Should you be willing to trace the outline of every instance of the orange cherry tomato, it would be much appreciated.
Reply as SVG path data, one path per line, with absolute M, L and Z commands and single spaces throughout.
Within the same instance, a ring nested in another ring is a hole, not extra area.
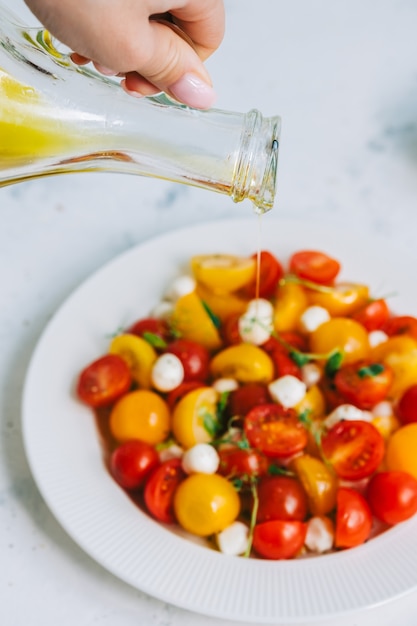
M 309 508 L 310 512 L 314 515 L 325 515 L 334 509 L 336 503 L 336 499 L 338 480 L 335 474 L 322 460 L 307 454 L 303 454 L 294 458 L 291 462 L 290 468 L 294 470 L 304 489 L 307 495 Z
M 395 470 L 407 472 L 417 479 L 417 423 L 411 423 L 401 427 L 393 433 L 387 444 L 387 449 L 385 462 L 387 470 Z
M 398 335 L 391 337 L 371 350 L 370 358 L 377 362 L 381 362 L 389 366 L 393 371 L 394 375 L 394 379 L 389 392 L 390 399 L 396 400 L 403 394 L 406 389 L 416 383 L 417 379 L 417 341 L 410 336 L 406 335 Z
M 291 257 L 289 263 L 290 272 L 304 279 L 322 284 L 329 284 L 333 282 L 340 270 L 340 264 L 337 260 L 322 252 L 306 250 L 294 253 Z
M 167 438 L 170 430 L 170 414 L 168 406 L 165 400 L 155 392 L 147 390 L 141 389 L 127 393 L 117 401 L 110 413 L 109 425 L 111 433 L 116 440 L 120 442 L 124 442 L 133 439 L 138 439 L 150 444 L 154 445 L 163 441 Z
M 365 542 L 369 537 L 372 525 L 372 515 L 368 504 L 363 496 L 352 488 L 342 487 L 338 489 L 337 500 L 335 546 L 338 548 L 349 548 L 357 546 Z
M 338 370 L 334 378 L 335 387 L 345 400 L 363 410 L 370 409 L 379 402 L 385 399 L 392 384 L 393 380 L 393 371 L 388 365 L 373 362 L 369 361 L 361 361 L 343 366 Z
M 77 395 L 85 404 L 96 408 L 109 405 L 129 390 L 132 380 L 130 369 L 122 358 L 116 355 L 105 355 L 92 363 L 83 370 L 79 377 L 77 385 Z
M 339 318 L 334 318 L 320 325 L 310 336 L 310 347 L 312 352 L 322 355 L 326 355 L 333 351 L 338 350 L 343 353 L 343 363 L 346 364 L 355 362 L 367 358 L 370 350 L 368 334 L 363 326 L 350 318 L 341 317 Z
M 369 300 L 369 289 L 366 285 L 353 283 L 339 283 L 334 287 L 325 292 L 311 289 L 306 289 L 309 305 L 318 305 L 326 308 L 332 317 L 348 316 L 353 314 L 364 306 Z
M 339 477 L 348 480 L 358 480 L 370 476 L 380 465 L 383 459 L 385 451 L 385 446 L 383 437 L 371 423 L 360 420 L 345 420 L 337 423 L 323 435 L 321 442 L 322 450 L 325 458 L 333 467 Z
M 298 326 L 299 318 L 308 305 L 308 301 L 305 289 L 301 285 L 289 282 L 278 287 L 274 309 L 274 327 L 277 332 L 295 331 Z

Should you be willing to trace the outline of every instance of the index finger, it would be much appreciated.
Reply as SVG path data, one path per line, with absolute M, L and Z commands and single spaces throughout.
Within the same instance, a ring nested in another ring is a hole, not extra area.
M 174 23 L 178 25 L 190 38 L 193 42 L 193 46 L 201 59 L 204 60 L 212 54 L 219 46 L 223 38 L 225 30 L 225 15 L 224 6 L 222 0 L 191 0 L 182 7 L 171 9 L 170 12 L 174 19 Z

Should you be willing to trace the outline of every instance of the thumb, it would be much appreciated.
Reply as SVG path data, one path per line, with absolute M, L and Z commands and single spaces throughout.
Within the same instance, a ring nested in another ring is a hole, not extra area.
M 141 42 L 141 50 L 147 49 L 147 54 L 140 54 L 140 63 L 135 72 L 130 72 L 126 77 L 126 88 L 131 91 L 147 92 L 147 85 L 151 84 L 191 107 L 204 109 L 212 106 L 217 96 L 211 84 L 210 77 L 200 58 L 194 49 L 191 39 L 174 24 L 163 21 L 150 20 L 148 29 Z

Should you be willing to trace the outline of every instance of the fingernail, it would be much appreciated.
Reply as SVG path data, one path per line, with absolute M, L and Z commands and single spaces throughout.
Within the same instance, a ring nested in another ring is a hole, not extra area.
M 116 76 L 118 72 L 101 65 L 102 64 L 94 63 L 96 70 L 106 76 Z
M 175 83 L 171 85 L 169 89 L 172 95 L 178 100 L 192 107 L 202 109 L 207 109 L 212 106 L 216 99 L 216 93 L 210 85 L 194 74 L 190 73 L 186 73 Z
M 140 92 L 131 90 L 126 87 L 126 83 L 125 80 L 122 80 L 120 84 L 126 93 L 136 98 L 143 98 L 144 96 Z

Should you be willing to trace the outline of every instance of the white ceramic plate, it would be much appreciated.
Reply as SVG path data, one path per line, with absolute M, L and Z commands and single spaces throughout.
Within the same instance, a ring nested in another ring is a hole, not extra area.
M 165 288 L 193 254 L 209 252 L 253 253 L 258 245 L 257 218 L 212 222 L 160 236 L 124 253 L 95 274 L 72 294 L 49 323 L 35 351 L 28 371 L 23 400 L 23 428 L 26 451 L 34 477 L 49 507 L 63 527 L 86 552 L 111 572 L 131 585 L 169 603 L 204 614 L 243 622 L 285 624 L 318 620 L 377 605 L 412 590 L 417 584 L 417 518 L 408 521 L 358 548 L 341 553 L 295 561 L 277 562 L 228 557 L 179 536 L 153 521 L 139 510 L 109 476 L 103 465 L 94 419 L 90 411 L 75 400 L 73 388 L 78 372 L 88 363 L 106 351 L 110 334 L 149 312 L 160 299 Z M 391 253 L 376 236 L 371 240 L 343 231 L 332 231 L 321 225 L 283 222 L 266 215 L 262 223 L 262 247 L 274 251 L 283 261 L 296 249 L 307 248 L 327 251 L 343 262 L 343 277 L 369 283 L 375 295 L 398 294 L 390 303 L 401 314 L 417 313 L 415 282 L 410 265 L 401 253 Z

